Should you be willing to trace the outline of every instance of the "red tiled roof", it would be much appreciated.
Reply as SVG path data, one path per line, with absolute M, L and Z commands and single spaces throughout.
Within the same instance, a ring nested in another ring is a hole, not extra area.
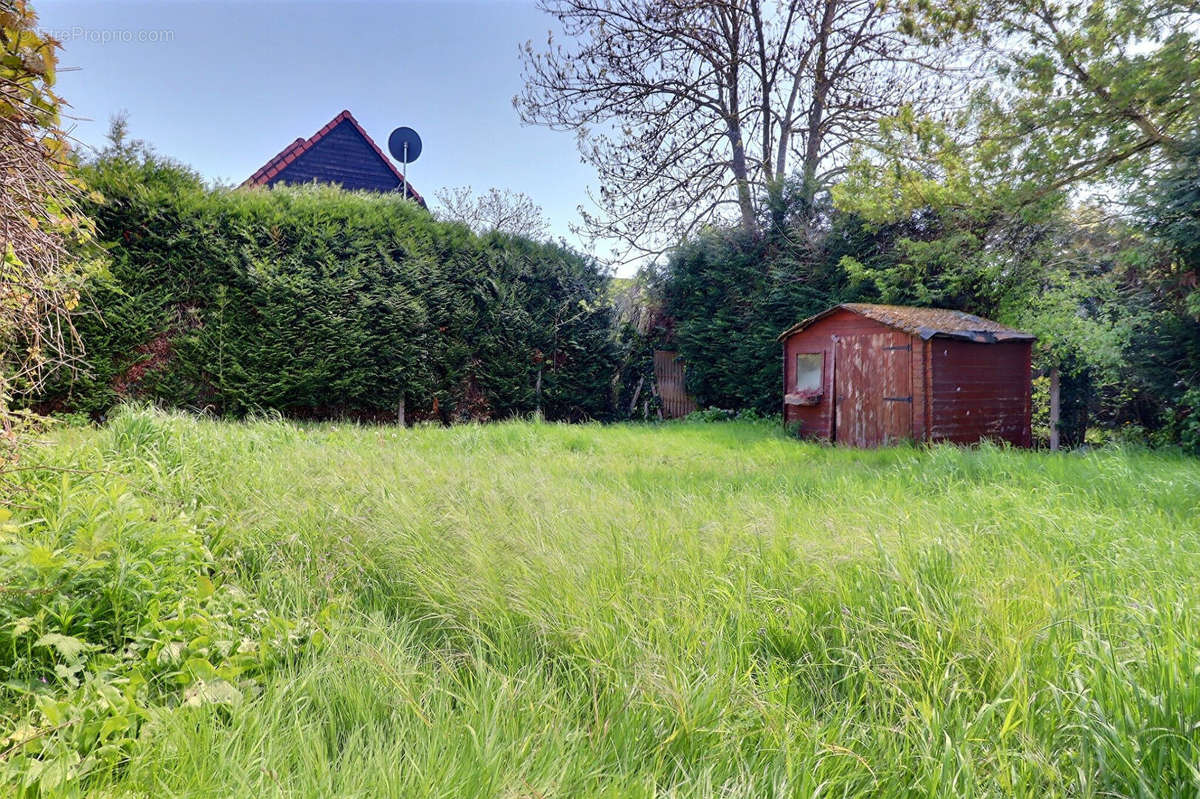
M 344 121 L 348 121 L 370 146 L 402 184 L 406 182 L 405 176 L 396 167 L 367 133 L 348 110 L 343 110 L 309 139 L 298 138 L 278 154 L 271 159 L 240 185 L 265 185 L 288 165 L 318 142 L 327 134 Z M 408 182 L 408 192 L 420 205 L 425 205 L 425 201 L 412 185 Z
M 863 303 L 843 303 L 802 321 L 781 333 L 778 339 L 783 339 L 806 328 L 817 321 L 839 310 L 846 310 L 927 340 L 935 336 L 964 339 L 984 343 L 1011 340 L 1033 340 L 1033 335 L 978 316 L 955 310 Z

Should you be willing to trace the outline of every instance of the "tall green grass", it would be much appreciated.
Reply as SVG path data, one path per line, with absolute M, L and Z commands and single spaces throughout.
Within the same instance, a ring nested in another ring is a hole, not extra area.
M 62 430 L 39 460 L 81 472 L 33 472 L 34 506 L 16 515 L 9 541 L 33 542 L 64 562 L 97 563 L 106 580 L 68 590 L 80 608 L 63 633 L 94 647 L 73 662 L 84 687 L 99 662 L 141 635 L 160 646 L 147 678 L 157 689 L 132 691 L 131 731 L 116 753 L 54 781 L 53 792 L 156 796 L 650 797 L 875 796 L 1191 797 L 1200 785 L 1200 461 L 1164 454 L 1114 450 L 1055 456 L 987 447 L 854 451 L 795 442 L 768 425 L 564 426 L 528 423 L 412 429 L 258 422 L 231 424 L 131 409 L 100 430 Z M 6 620 L 7 724 L 62 738 L 38 710 L 48 696 L 90 701 L 53 671 L 67 662 L 53 647 L 21 644 L 53 632 L 54 618 L 18 636 Z M 162 610 L 163 597 L 210 621 L 193 636 L 259 642 L 255 661 L 237 669 L 210 653 L 211 672 L 160 662 L 181 616 Z M 236 693 L 196 694 L 195 680 L 237 689 Z M 44 681 L 41 699 L 20 687 L 30 675 Z M 42 755 L 25 755 L 12 784 Z

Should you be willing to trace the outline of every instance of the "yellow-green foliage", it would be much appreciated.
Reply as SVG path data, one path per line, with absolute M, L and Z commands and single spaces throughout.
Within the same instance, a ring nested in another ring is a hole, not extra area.
M 14 399 L 23 399 L 39 389 L 47 374 L 69 362 L 78 342 L 71 325 L 71 313 L 79 304 L 81 285 L 102 267 L 91 241 L 92 225 L 76 205 L 80 187 L 65 171 L 68 136 L 58 123 L 61 100 L 54 91 L 57 42 L 38 29 L 37 16 L 24 0 L 6 0 L 0 4 L 0 467 L 18 459 L 25 432 L 36 421 L 27 413 L 13 410 Z
M 3 619 L 5 735 L 44 737 L 0 752 L 13 780 L 39 767 L 59 780 L 54 792 L 102 795 L 503 797 L 798 796 L 1184 797 L 1196 795 L 1200 707 L 1200 462 L 1178 456 L 1119 450 L 1055 456 L 985 447 L 851 451 L 795 442 L 770 424 L 740 423 L 600 427 L 524 423 L 407 429 L 258 421 L 234 424 L 127 410 L 105 429 L 65 429 L 42 457 L 46 465 L 92 472 L 39 472 L 33 507 L 11 519 L 7 550 L 75 564 L 46 584 L 49 614 L 28 634 Z M 128 713 L 87 692 L 110 669 L 131 643 L 143 642 L 126 673 L 147 675 Z M 76 730 L 116 717 L 120 750 L 77 780 L 58 764 L 94 756 Z M 213 653 L 240 634 L 263 655 L 240 672 Z M 46 680 L 36 701 L 11 684 L 13 675 Z M 194 687 L 214 674 L 224 683 L 213 694 Z M 182 617 L 199 626 L 185 635 L 170 626 Z M 0 608 L 26 601 L 5 590 Z

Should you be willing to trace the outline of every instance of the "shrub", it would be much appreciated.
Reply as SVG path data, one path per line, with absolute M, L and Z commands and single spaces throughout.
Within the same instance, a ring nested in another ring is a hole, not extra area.
M 844 254 L 852 252 L 865 259 L 877 244 L 854 218 L 841 217 L 819 244 L 811 246 L 790 231 L 779 231 L 762 236 L 736 231 L 711 230 L 677 248 L 659 278 L 664 310 L 673 334 L 672 344 L 687 365 L 688 388 L 702 406 L 756 410 L 762 413 L 779 412 L 782 356 L 777 337 L 785 328 L 838 302 L 864 298 L 839 263 Z
M 541 410 L 549 418 L 572 419 L 607 415 L 612 362 L 605 277 L 595 262 L 561 246 L 500 235 L 477 237 L 463 226 L 435 221 L 425 210 L 397 196 L 351 193 L 323 186 L 250 190 L 206 189 L 192 172 L 136 147 L 116 146 L 82 172 L 104 198 L 89 208 L 112 257 L 111 278 L 93 288 L 93 311 L 78 322 L 87 354 L 81 377 L 57 383 L 45 398 L 50 407 L 101 415 L 119 401 L 132 398 L 238 416 L 260 410 L 319 417 L 395 418 L 401 401 L 409 418 L 497 418 Z
M 187 514 L 163 514 L 154 499 L 137 490 L 129 475 L 178 474 L 185 485 L 213 465 L 182 465 L 184 450 L 196 445 L 186 431 L 147 411 L 130 410 L 118 415 L 100 437 L 100 446 L 83 452 L 87 469 L 59 471 L 31 466 L 25 499 L 32 504 L 21 525 L 0 509 L 0 573 L 5 575 L 0 597 L 0 758 L 0 783 L 46 794 L 122 764 L 157 707 L 236 704 L 258 691 L 265 675 L 321 637 L 310 622 L 278 615 L 226 578 L 232 570 L 209 550 L 208 539 Z

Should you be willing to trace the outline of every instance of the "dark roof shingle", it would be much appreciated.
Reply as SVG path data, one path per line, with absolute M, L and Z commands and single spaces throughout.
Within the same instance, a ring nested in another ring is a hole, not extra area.
M 395 178 L 397 184 L 402 185 L 407 182 L 405 176 L 383 152 L 348 110 L 343 110 L 329 122 L 308 139 L 298 138 L 260 168 L 241 185 L 267 185 L 299 157 L 310 150 L 329 134 L 344 123 L 350 125 L 360 136 Z M 406 186 L 410 196 L 422 206 L 426 204 L 422 196 L 409 182 Z

